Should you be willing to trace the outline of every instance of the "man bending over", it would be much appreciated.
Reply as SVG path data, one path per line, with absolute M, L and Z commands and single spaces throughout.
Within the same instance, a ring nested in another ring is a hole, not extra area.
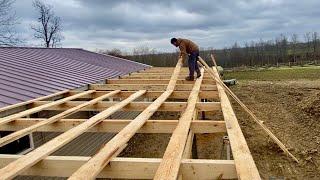
M 171 44 L 172 44 L 180 49 L 180 55 L 179 55 L 182 59 L 183 62 L 185 62 L 186 56 L 189 56 L 188 62 L 189 72 L 189 76 L 186 77 L 186 80 L 189 81 L 193 81 L 194 79 L 194 72 L 198 73 L 196 77 L 199 78 L 201 75 L 197 62 L 199 54 L 199 47 L 193 42 L 191 40 L 179 38 L 172 38 L 171 40 Z

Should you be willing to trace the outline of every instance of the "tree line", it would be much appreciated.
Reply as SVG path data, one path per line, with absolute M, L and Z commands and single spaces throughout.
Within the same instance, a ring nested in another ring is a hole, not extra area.
M 210 55 L 214 54 L 219 65 L 229 68 L 231 67 L 250 66 L 273 66 L 286 64 L 289 65 L 302 65 L 308 63 L 315 64 L 320 63 L 320 42 L 318 32 L 306 32 L 301 39 L 296 33 L 288 37 L 286 35 L 282 34 L 272 40 L 263 40 L 246 42 L 241 45 L 237 42 L 236 42 L 230 47 L 219 49 L 208 48 L 208 49 L 200 49 L 200 56 L 206 60 L 211 64 Z M 131 60 L 155 66 L 173 66 L 175 65 L 178 54 L 177 52 L 169 53 L 158 53 L 156 50 L 144 47 L 141 51 L 137 50 L 134 51 L 130 54 L 121 52 L 120 50 L 105 51 L 101 53 L 109 53 L 115 56 L 123 57 Z

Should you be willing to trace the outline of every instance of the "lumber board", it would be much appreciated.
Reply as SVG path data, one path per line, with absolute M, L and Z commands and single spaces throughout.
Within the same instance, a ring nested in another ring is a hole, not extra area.
M 176 126 L 179 120 L 147 120 L 146 122 L 137 133 L 172 133 Z M 192 121 L 190 129 L 195 133 L 217 133 L 226 132 L 225 121 L 199 120 L 195 120 L 197 121 Z M 96 132 L 113 133 L 117 133 L 122 130 L 125 126 L 129 124 L 132 120 L 124 119 L 105 119 L 95 126 L 89 129 L 87 132 Z M 47 124 L 38 128 L 33 131 L 35 132 L 64 132 L 88 120 L 89 119 L 62 119 L 52 124 Z M 7 124 L 0 126 L 0 131 L 17 131 L 28 127 L 48 119 L 40 118 L 21 118 Z
M 200 91 L 199 96 L 200 99 L 217 99 L 219 98 L 218 91 Z M 190 91 L 175 91 L 171 94 L 170 98 L 175 99 L 187 99 L 190 93 Z M 141 97 L 148 98 L 154 98 L 154 99 L 160 96 L 164 91 L 146 91 L 148 92 Z M 96 91 L 95 93 L 83 96 L 83 98 L 95 98 L 104 94 L 111 92 L 112 91 Z M 113 96 L 113 97 L 120 98 L 124 98 L 129 96 L 135 92 L 136 91 L 121 91 L 121 92 Z M 76 94 L 83 91 L 70 91 L 69 94 L 72 95 Z
M 24 136 L 33 132 L 38 128 L 42 126 L 50 124 L 55 122 L 61 119 L 79 111 L 81 109 L 87 106 L 96 104 L 96 103 L 114 95 L 120 92 L 120 90 L 115 90 L 117 91 L 114 91 L 96 98 L 89 101 L 83 103 L 79 105 L 69 109 L 63 112 L 53 116 L 43 121 L 37 123 L 33 125 L 21 130 L 10 134 L 4 137 L 0 138 L 0 147 L 1 147 L 18 139 Z
M 187 102 L 187 106 L 180 118 L 178 124 L 171 137 L 168 145 L 165 152 L 162 160 L 156 172 L 154 179 L 160 179 L 167 180 L 171 179 L 173 180 L 177 178 L 183 153 L 188 136 L 189 131 L 192 120 L 194 114 L 200 88 L 202 82 L 203 76 L 197 79 L 193 87 Z M 201 68 L 201 75 L 205 71 Z
M 187 102 L 164 102 L 157 111 L 169 111 L 176 112 L 183 111 L 187 106 Z M 196 105 L 196 109 L 199 111 L 220 111 L 221 107 L 220 102 L 197 102 Z M 103 111 L 103 110 L 116 104 L 119 101 L 115 101 L 111 102 L 110 101 L 106 102 L 99 102 L 94 105 L 90 105 L 79 110 L 80 111 Z M 142 111 L 149 106 L 153 102 L 132 102 L 120 110 L 118 111 Z M 45 109 L 43 110 L 58 110 L 60 111 L 75 107 L 83 103 L 83 101 L 70 101 L 68 102 L 67 102 L 62 105 L 52 106 Z M 33 103 L 35 107 L 40 106 L 41 106 L 48 103 L 48 101 L 41 101 Z
M 90 94 L 96 91 L 92 90 L 89 90 L 89 91 L 82 92 L 78 94 L 71 96 L 55 101 L 49 102 L 51 103 L 44 104 L 38 107 L 33 107 L 35 108 L 30 109 L 14 114 L 1 118 L 0 119 L 0 125 L 2 125 L 11 121 L 15 120 L 15 119 L 23 117 L 31 114 L 36 113 L 45 109 L 51 106 L 58 105 L 60 105 L 66 102 L 82 97 L 83 95 Z
M 236 167 L 237 173 L 239 179 L 261 179 L 258 171 L 252 156 L 248 147 L 244 136 L 242 132 L 237 119 L 233 110 L 230 102 L 222 86 L 218 84 L 217 85 L 221 100 L 221 104 L 223 115 L 227 125 L 227 131 L 229 138 L 232 151 Z M 214 69 L 215 77 L 219 77 L 218 73 L 216 69 Z
M 178 75 L 182 66 L 182 59 L 180 58 L 178 62 L 170 80 L 166 88 L 166 91 L 162 94 L 144 110 L 133 120 L 108 142 L 101 148 L 99 152 L 94 155 L 90 160 L 83 165 L 75 172 L 72 175 L 69 179 L 73 180 L 86 179 L 95 179 L 96 177 L 110 161 L 112 157 L 116 151 L 130 140 L 134 135 L 145 123 L 159 108 L 163 102 L 165 102 L 170 96 L 174 90 L 176 85 Z
M 120 78 L 122 79 L 170 79 L 171 76 L 169 75 L 148 75 L 146 76 L 126 76 Z M 206 76 L 202 79 L 209 80 L 210 80 L 212 79 L 208 76 Z M 179 76 L 178 79 L 183 79 L 181 80 L 185 79 L 186 76 Z
M 167 86 L 168 85 L 162 84 L 91 84 L 93 85 L 89 85 L 89 89 L 94 90 L 148 90 L 155 91 L 162 90 L 166 90 Z M 192 90 L 193 84 L 177 84 L 175 88 L 176 91 L 185 91 Z M 216 85 L 202 85 L 200 89 L 201 90 L 212 91 L 216 91 L 217 89 Z
M 25 170 L 29 168 L 61 147 L 77 137 L 106 118 L 112 114 L 125 106 L 131 102 L 138 98 L 146 92 L 145 90 L 140 90 L 126 99 L 105 110 L 94 116 L 87 121 L 69 130 L 53 139 L 22 157 L 9 164 L 1 169 L 0 170 L 1 175 L 0 179 L 9 179 L 13 178 L 18 175 Z
M 62 90 L 64 91 L 60 91 L 56 93 L 51 94 L 46 96 L 42 96 L 38 98 L 33 99 L 28 101 L 23 102 L 11 105 L 0 108 L 0 113 L 8 110 L 17 108 L 23 106 L 31 104 L 36 101 L 44 100 L 47 99 L 55 97 L 61 95 L 63 95 L 69 92 L 71 90 Z
M 117 157 L 112 159 L 110 163 L 103 169 L 97 177 L 100 178 L 123 179 L 152 179 L 161 161 L 159 158 L 122 158 Z M 217 160 L 195 159 L 183 159 L 181 162 L 181 172 L 185 180 L 204 179 L 217 179 L 221 173 L 223 174 L 222 179 L 237 179 L 236 172 L 233 160 Z M 68 177 L 82 165 L 90 159 L 90 157 L 70 156 L 49 156 L 20 174 L 24 175 L 37 176 Z M 19 158 L 20 158 L 24 155 L 0 155 L 0 168 L 5 166 Z
M 135 79 L 109 79 L 111 80 L 107 80 L 107 84 L 168 84 L 170 80 L 171 79 L 139 79 L 138 81 Z M 177 84 L 194 84 L 194 81 L 189 81 L 183 80 L 179 79 L 181 80 L 177 80 Z M 207 79 L 209 80 L 203 80 L 202 84 L 210 84 L 212 85 L 216 82 L 213 80 Z

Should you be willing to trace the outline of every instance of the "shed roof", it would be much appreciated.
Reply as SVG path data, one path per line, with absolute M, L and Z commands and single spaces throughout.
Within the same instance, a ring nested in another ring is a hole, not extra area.
M 78 88 L 79 87 L 106 79 L 127 74 L 133 72 L 148 68 L 151 66 L 112 56 L 100 54 L 81 49 L 65 48 L 41 48 L 19 47 L 0 47 L 0 107 L 25 101 L 56 92 L 61 90 Z

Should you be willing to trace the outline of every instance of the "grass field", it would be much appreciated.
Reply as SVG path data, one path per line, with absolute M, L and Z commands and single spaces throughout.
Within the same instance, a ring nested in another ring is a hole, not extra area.
M 262 81 L 283 80 L 296 80 L 303 79 L 316 80 L 320 79 L 320 66 L 309 66 L 307 67 L 290 67 L 292 68 L 286 67 L 274 68 L 264 69 L 250 70 L 236 71 L 224 72 L 224 79 L 230 79 L 234 78 L 238 80 L 258 80 Z

